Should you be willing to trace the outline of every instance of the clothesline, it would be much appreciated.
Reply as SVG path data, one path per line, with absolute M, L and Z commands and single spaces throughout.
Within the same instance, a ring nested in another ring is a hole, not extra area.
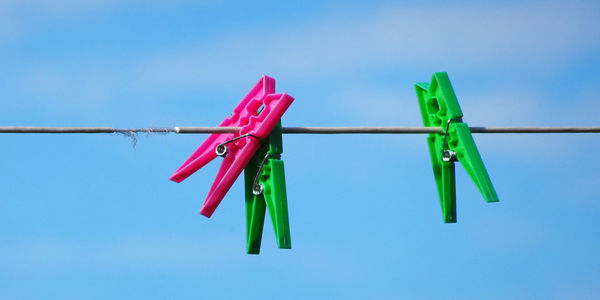
M 137 133 L 146 133 L 150 134 L 155 133 L 195 134 L 218 133 L 235 133 L 239 131 L 240 127 L 170 127 L 156 128 L 152 127 L 138 128 L 89 127 L 40 127 L 18 126 L 6 126 L 0 128 L 0 133 L 21 133 L 70 134 L 124 133 L 128 134 Z M 287 134 L 414 134 L 443 133 L 443 129 L 438 127 L 371 127 L 359 126 L 357 127 L 283 127 L 282 133 Z M 600 133 L 600 127 L 470 127 L 471 133 Z

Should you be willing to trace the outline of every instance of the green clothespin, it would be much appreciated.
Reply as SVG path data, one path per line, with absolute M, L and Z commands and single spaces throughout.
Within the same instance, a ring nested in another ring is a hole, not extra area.
M 281 121 L 279 121 L 268 137 L 261 142 L 260 148 L 246 167 L 244 173 L 245 185 L 247 254 L 259 254 L 266 210 L 268 208 L 279 248 L 290 249 L 291 245 L 286 192 L 283 160 L 279 160 L 283 151 Z
M 467 124 L 462 122 L 463 115 L 446 72 L 435 72 L 430 83 L 419 83 L 415 84 L 416 91 L 424 126 L 429 127 L 442 127 L 443 133 L 429 134 L 427 139 L 444 222 L 449 223 L 456 223 L 456 201 L 454 161 L 460 162 L 487 202 L 498 202 L 498 198 L 486 170 Z

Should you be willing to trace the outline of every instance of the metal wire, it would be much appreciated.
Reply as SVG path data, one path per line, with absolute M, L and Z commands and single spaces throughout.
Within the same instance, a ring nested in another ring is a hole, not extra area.
M 105 133 L 149 133 L 203 134 L 210 133 L 235 133 L 239 131 L 240 127 L 177 127 L 155 128 L 124 128 L 102 127 L 32 127 L 9 126 L 5 127 L 0 127 L 0 133 L 17 133 L 21 134 L 28 133 L 63 134 L 82 134 Z M 414 134 L 443 133 L 443 129 L 438 127 L 362 127 L 284 127 L 281 133 L 288 134 Z M 600 133 L 600 127 L 470 127 L 471 133 L 579 133 Z

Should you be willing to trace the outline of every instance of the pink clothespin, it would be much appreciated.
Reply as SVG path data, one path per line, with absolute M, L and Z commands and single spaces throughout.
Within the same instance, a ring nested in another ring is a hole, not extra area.
M 210 134 L 207 138 L 168 179 L 179 183 L 218 156 L 223 156 L 224 158 L 206 198 L 199 213 L 209 218 L 260 146 L 260 140 L 267 137 L 292 102 L 294 98 L 284 93 L 275 94 L 275 79 L 264 75 L 234 109 L 232 115 L 224 119 L 218 126 L 223 127 L 242 127 L 238 133 Z

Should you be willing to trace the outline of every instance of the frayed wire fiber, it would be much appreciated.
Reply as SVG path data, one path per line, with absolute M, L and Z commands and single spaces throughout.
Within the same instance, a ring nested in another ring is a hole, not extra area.
M 116 134 L 119 134 L 127 137 L 131 139 L 131 142 L 132 148 L 136 149 L 135 148 L 138 140 L 137 137 L 137 132 L 133 131 L 115 131 Z
M 135 148 L 137 144 L 138 140 L 137 133 L 146 133 L 146 137 L 157 134 L 158 135 L 166 135 L 176 132 L 175 129 L 169 128 L 133 128 L 127 129 L 113 129 L 113 132 L 117 134 L 123 135 L 131 139 L 132 147 Z

